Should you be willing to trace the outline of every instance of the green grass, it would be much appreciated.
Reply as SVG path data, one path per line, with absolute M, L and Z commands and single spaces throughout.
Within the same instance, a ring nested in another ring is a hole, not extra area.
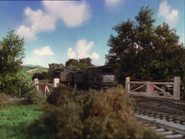
M 10 103 L 12 104 L 7 104 L 2 107 L 4 108 L 0 108 L 0 139 L 3 138 L 1 139 L 16 138 L 14 139 L 23 138 L 21 137 L 25 136 L 24 127 L 25 124 L 29 124 L 35 120 L 35 119 L 39 119 L 39 118 L 42 113 L 42 111 L 39 111 L 39 106 L 35 105 L 26 105 L 14 104 Z

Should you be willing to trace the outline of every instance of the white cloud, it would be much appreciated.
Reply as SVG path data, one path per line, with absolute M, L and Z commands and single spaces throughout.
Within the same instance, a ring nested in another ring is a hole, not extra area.
M 20 26 L 16 31 L 16 34 L 20 36 L 26 38 L 24 39 L 32 40 L 36 40 L 37 39 L 35 35 L 34 31 L 33 31 L 28 27 L 26 27 L 24 25 Z
M 77 48 L 76 52 L 70 48 L 68 50 L 68 57 L 71 58 L 75 58 L 79 59 L 89 57 L 92 59 L 98 59 L 99 57 L 99 55 L 97 53 L 93 52 L 91 52 L 91 50 L 94 46 L 94 42 L 89 42 L 88 44 L 86 40 L 79 40 L 77 43 Z
M 41 55 L 37 55 L 33 54 L 31 55 L 27 56 L 29 57 L 26 56 L 24 60 L 24 64 L 28 65 L 26 64 L 38 65 L 46 67 L 48 67 L 48 63 L 56 63 L 53 61 L 57 61 L 56 60 L 52 58 L 54 57 L 49 56 L 51 57 Z
M 121 1 L 122 0 L 105 0 L 107 6 L 111 7 L 114 6 L 118 5 Z
M 172 11 L 171 6 L 170 7 L 166 1 L 164 1 L 160 4 L 159 9 L 158 16 L 164 16 L 167 23 L 169 23 L 171 25 L 175 24 L 177 22 L 178 18 L 178 10 L 173 10 Z
M 55 30 L 55 28 L 56 18 L 51 15 L 52 14 L 47 14 L 43 12 L 40 10 L 34 11 L 29 7 L 27 7 L 24 12 L 24 13 L 26 16 L 26 22 L 28 27 L 25 27 L 25 25 L 20 26 L 16 31 L 16 33 L 22 37 L 23 37 L 28 40 L 34 40 L 38 39 L 36 37 L 36 33 L 39 32 L 47 32 Z
M 69 48 L 68 51 L 68 57 L 71 58 L 75 58 L 76 56 L 76 52 L 71 49 L 73 48 Z
M 53 53 L 50 49 L 49 46 L 47 46 L 40 49 L 41 50 L 35 49 L 33 52 L 34 54 L 43 56 L 46 55 L 53 55 Z
M 99 57 L 99 55 L 97 53 L 93 52 L 91 56 L 92 59 L 98 59 Z
M 32 40 L 36 40 L 36 33 L 41 32 L 47 32 L 54 31 L 55 29 L 56 23 L 58 20 L 62 20 L 67 26 L 72 27 L 76 27 L 80 26 L 85 23 L 90 19 L 91 14 L 90 10 L 90 6 L 84 1 L 79 2 L 71 1 L 42 1 L 45 11 L 43 11 L 39 9 L 35 11 L 34 11 L 29 7 L 26 8 L 24 12 L 24 13 L 26 17 L 25 22 L 26 20 L 25 24 L 20 26 L 16 31 L 21 37 L 25 37 L 25 39 Z
M 24 61 L 24 65 L 25 64 L 40 65 L 46 67 L 48 67 L 48 63 L 56 63 L 53 61 L 56 61 L 56 58 L 53 53 L 50 49 L 49 46 L 45 46 L 47 47 L 43 47 L 40 49 L 36 49 L 32 51 L 32 54 L 29 54 L 29 55 L 25 57 Z
M 25 9 L 25 14 L 27 17 L 27 21 L 31 24 L 31 28 L 34 32 L 39 31 L 52 31 L 56 28 L 55 27 L 56 18 L 51 15 L 52 14 L 47 14 L 43 12 L 40 10 L 35 11 L 31 10 L 29 7 Z
M 88 53 L 93 46 L 94 48 L 94 43 L 92 42 L 91 41 L 88 45 L 87 42 L 84 40 L 79 40 L 77 43 L 77 50 L 78 58 L 82 58 L 89 57 L 89 54 Z
M 76 27 L 81 25 L 90 19 L 91 12 L 90 10 L 90 6 L 84 1 L 80 2 L 70 1 L 71 2 L 64 1 L 66 2 L 58 1 L 43 1 L 43 4 L 47 11 L 52 14 L 52 15 L 58 19 L 62 20 L 67 26 L 72 27 Z

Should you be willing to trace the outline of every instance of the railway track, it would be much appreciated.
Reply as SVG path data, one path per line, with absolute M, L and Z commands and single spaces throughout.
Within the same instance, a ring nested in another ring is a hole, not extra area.
M 141 122 L 145 124 L 146 128 L 149 128 L 156 131 L 159 134 L 163 135 L 167 138 L 185 138 L 185 105 L 176 104 L 170 101 L 153 100 L 149 99 L 145 99 L 137 101 L 137 97 L 136 100 L 136 105 L 134 111 L 135 115 L 140 123 Z
M 137 118 L 139 122 L 137 123 L 140 124 L 142 123 L 145 124 L 145 127 L 156 131 L 154 132 L 158 132 L 156 133 L 162 135 L 166 138 L 185 138 L 185 130 L 183 130 L 173 127 L 159 123 L 151 120 L 147 120 L 145 116 L 145 118 L 141 118 L 141 117 L 136 115 Z

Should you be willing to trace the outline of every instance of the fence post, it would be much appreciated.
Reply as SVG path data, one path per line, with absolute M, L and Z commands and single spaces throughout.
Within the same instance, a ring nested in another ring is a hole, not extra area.
M 174 77 L 173 91 L 173 96 L 174 100 L 180 100 L 180 77 Z
M 34 80 L 35 85 L 36 85 L 36 90 L 39 91 L 39 85 L 37 85 L 35 84 L 38 84 L 38 79 L 36 77 Z
M 59 82 L 59 78 L 54 78 L 53 81 L 53 86 L 56 87 L 57 87 L 57 85 Z
M 45 98 L 46 96 L 46 88 L 45 90 L 46 86 L 44 82 L 44 91 L 43 89 L 44 93 Z
M 149 96 L 151 95 L 151 90 L 150 83 L 151 82 L 147 81 L 146 91 L 146 95 Z
M 126 77 L 125 82 L 125 89 L 126 93 L 130 93 L 130 77 Z
M 147 81 L 146 90 L 146 95 L 149 96 L 153 95 L 154 91 L 153 83 L 152 85 L 151 82 Z

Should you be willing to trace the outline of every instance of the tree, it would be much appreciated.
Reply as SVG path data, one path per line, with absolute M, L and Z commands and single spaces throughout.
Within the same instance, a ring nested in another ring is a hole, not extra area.
M 93 66 L 92 62 L 91 64 L 91 60 L 88 56 L 87 58 L 79 59 L 79 61 L 75 59 L 70 59 L 66 62 L 65 67 L 67 70 L 72 70 L 76 71 L 88 68 L 89 67 Z
M 150 10 L 148 5 L 146 8 L 142 7 L 141 8 L 137 16 L 135 17 L 136 21 L 131 21 L 130 19 L 115 26 L 113 29 L 118 34 L 115 36 L 111 35 L 108 41 L 108 45 L 110 48 L 108 55 L 106 55 L 106 64 L 116 66 L 119 80 L 125 81 L 124 80 L 126 76 L 130 76 L 131 78 L 147 80 L 153 80 L 168 79 L 174 76 L 179 76 L 184 77 L 184 66 L 185 49 L 183 48 L 183 44 L 179 44 L 179 36 L 177 36 L 175 29 L 170 29 L 169 24 L 165 23 L 156 27 L 152 24 L 156 21 L 152 17 L 153 13 L 151 9 Z
M 89 66 L 93 66 L 93 64 L 91 62 L 91 58 L 87 57 L 88 58 L 79 59 L 79 63 L 86 64 Z
M 58 64 L 56 63 L 47 64 L 49 65 L 49 70 L 58 69 L 64 69 L 64 65 L 62 63 Z
M 72 62 L 78 62 L 78 60 L 74 59 L 68 59 L 70 60 L 66 61 L 65 66 L 67 68 L 71 66 Z
M 18 87 L 19 80 L 20 68 L 22 60 L 24 57 L 24 39 L 15 34 L 13 30 L 11 31 L 9 31 L 7 36 L 0 41 L 0 68 L 1 66 L 0 73 L 0 89 L 5 93 L 17 93 L 18 91 L 17 87 Z

